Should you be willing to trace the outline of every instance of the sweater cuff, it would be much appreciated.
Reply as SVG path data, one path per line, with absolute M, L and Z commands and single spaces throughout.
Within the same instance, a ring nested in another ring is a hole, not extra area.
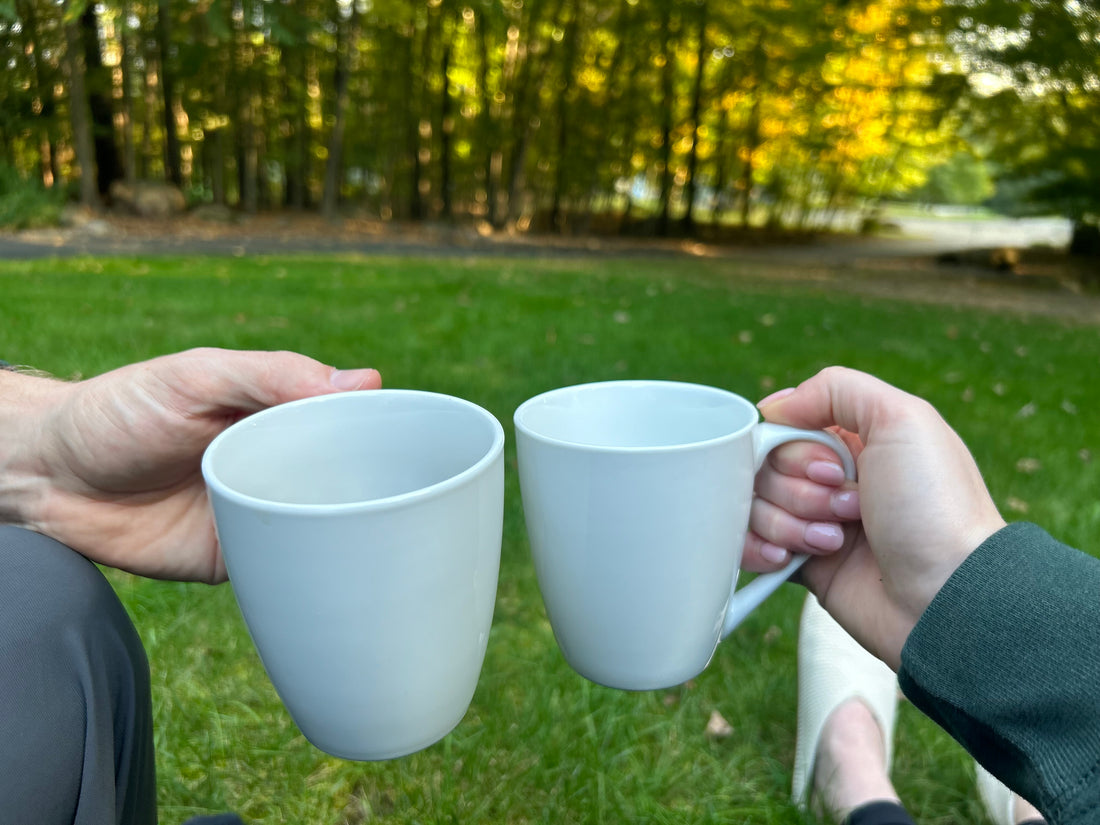
M 1020 522 L 1001 529 L 970 555 L 940 590 L 911 633 L 902 651 L 899 684 L 912 703 L 955 737 L 987 769 L 1054 819 L 1069 821 L 1082 812 L 1100 807 L 1100 632 L 1100 561 L 1059 543 L 1035 525 Z

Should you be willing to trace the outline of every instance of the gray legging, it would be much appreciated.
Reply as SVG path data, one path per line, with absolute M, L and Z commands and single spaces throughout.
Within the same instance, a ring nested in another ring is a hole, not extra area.
M 0 819 L 6 822 L 87 825 L 111 823 L 143 825 L 156 822 L 156 795 L 149 667 L 139 636 L 108 582 L 90 561 L 58 542 L 26 530 L 0 524 Z

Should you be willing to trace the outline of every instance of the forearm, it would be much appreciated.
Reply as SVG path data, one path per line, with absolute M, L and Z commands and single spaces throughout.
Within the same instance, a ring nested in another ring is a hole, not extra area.
M 5 369 L 0 371 L 0 522 L 37 529 L 37 514 L 41 512 L 43 500 L 49 491 L 44 453 L 49 449 L 48 427 L 51 416 L 70 385 L 50 378 Z
M 903 649 L 899 683 L 912 702 L 961 742 L 985 766 L 1041 809 L 1053 823 L 1100 823 L 1100 621 L 1100 561 L 1059 543 L 1031 524 L 1014 524 L 991 537 L 959 568 L 921 618 Z

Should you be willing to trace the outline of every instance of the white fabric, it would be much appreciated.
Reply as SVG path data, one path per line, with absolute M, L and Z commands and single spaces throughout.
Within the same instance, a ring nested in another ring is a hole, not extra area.
M 872 712 L 882 729 L 888 770 L 892 761 L 894 729 L 898 698 L 897 679 L 891 669 L 864 649 L 821 608 L 814 595 L 808 594 L 801 617 L 798 650 L 798 676 L 799 684 L 797 740 L 792 785 L 792 799 L 801 809 L 807 806 L 812 788 L 814 762 L 822 728 L 833 711 L 848 699 L 859 697 Z
M 997 825 L 1015 825 L 1015 796 L 1011 790 L 975 762 L 976 782 L 980 797 L 983 803 L 988 816 Z

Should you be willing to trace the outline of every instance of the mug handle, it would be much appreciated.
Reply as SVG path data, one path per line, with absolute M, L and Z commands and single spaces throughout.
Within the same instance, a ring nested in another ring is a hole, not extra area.
M 759 471 L 768 453 L 782 444 L 794 441 L 808 441 L 823 444 L 836 452 L 841 461 L 846 478 L 854 481 L 857 475 L 855 462 L 848 448 L 840 438 L 831 432 L 816 430 L 808 430 L 765 422 L 760 422 L 753 430 L 753 440 L 755 463 L 754 475 Z M 721 634 L 723 639 L 811 557 L 804 554 L 794 554 L 791 560 L 780 570 L 756 576 L 751 582 L 740 590 L 736 590 L 737 573 L 735 576 Z

